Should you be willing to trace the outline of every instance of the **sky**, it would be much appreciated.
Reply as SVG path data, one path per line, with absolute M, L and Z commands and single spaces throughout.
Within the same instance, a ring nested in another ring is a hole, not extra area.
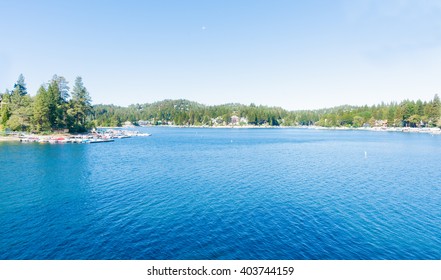
M 314 0 L 310 1 L 282 0 L 226 0 L 96 1 L 50 1 L 0 0 L 0 92 L 12 88 L 19 75 L 23 74 L 30 94 L 35 95 L 39 87 L 50 80 L 54 74 L 66 77 L 72 89 L 75 77 L 81 76 L 95 104 L 123 105 L 149 103 L 166 99 L 187 99 L 209 105 L 235 103 L 279 106 L 289 110 L 313 109 L 343 105 L 369 105 L 407 99 L 428 101 L 441 92 L 441 1 L 433 0 Z

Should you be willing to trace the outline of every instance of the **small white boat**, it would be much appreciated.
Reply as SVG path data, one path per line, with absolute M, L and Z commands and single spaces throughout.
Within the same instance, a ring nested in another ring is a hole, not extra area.
M 97 143 L 114 142 L 114 139 L 93 139 L 89 140 L 89 142 L 90 144 Z

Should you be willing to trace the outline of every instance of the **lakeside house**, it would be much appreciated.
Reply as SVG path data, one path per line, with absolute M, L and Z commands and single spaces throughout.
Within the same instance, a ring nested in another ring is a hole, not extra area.
M 235 125 L 239 124 L 240 118 L 238 116 L 234 115 L 232 116 L 231 117 L 231 121 L 230 123 L 231 125 Z
M 223 119 L 223 118 L 219 116 L 220 117 L 212 118 L 211 121 L 213 125 L 213 126 L 224 125 L 226 124 Z
M 240 117 L 236 115 L 235 115 L 231 116 L 231 118 L 230 125 L 234 126 L 239 125 L 247 125 L 248 123 L 248 119 L 245 117 Z
M 139 120 L 138 123 L 138 125 L 143 126 L 145 126 L 152 125 L 151 121 L 145 120 Z
M 123 123 L 122 127 L 127 127 L 125 128 L 130 127 L 134 127 L 133 123 L 129 121 L 127 121 Z
M 381 127 L 385 128 L 388 127 L 388 121 L 386 120 L 375 120 L 374 127 Z

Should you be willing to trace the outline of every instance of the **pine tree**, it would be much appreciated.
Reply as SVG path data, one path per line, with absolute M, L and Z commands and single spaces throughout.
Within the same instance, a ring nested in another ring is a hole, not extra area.
M 434 97 L 433 100 L 433 109 L 432 116 L 436 119 L 440 119 L 441 115 L 441 104 L 440 97 L 436 93 Z
M 48 116 L 49 122 L 51 127 L 54 128 L 56 127 L 56 121 L 57 117 L 56 117 L 58 98 L 59 94 L 58 91 L 58 87 L 57 83 L 54 81 L 48 85 L 47 96 Z
M 20 74 L 12 92 L 9 96 L 8 109 L 10 115 L 7 118 L 6 126 L 14 130 L 19 130 L 23 131 L 29 129 L 31 124 L 32 109 L 32 99 L 27 93 L 26 85 L 24 79 L 24 75 Z
M 65 102 L 67 102 L 70 96 L 69 93 L 69 89 L 70 89 L 68 85 L 69 82 L 62 76 L 59 76 L 55 74 L 52 79 L 52 81 L 56 81 L 58 85 L 61 99 Z
M 17 81 L 14 85 L 14 91 L 17 91 L 20 96 L 26 95 L 27 93 L 26 83 L 25 83 L 23 74 L 20 74 L 18 79 Z
M 77 77 L 73 88 L 72 95 L 71 93 L 72 98 L 70 102 L 70 108 L 68 111 L 69 116 L 73 117 L 73 126 L 69 129 L 72 131 L 82 132 L 87 130 L 87 117 L 92 113 L 92 109 L 91 100 L 89 93 L 84 85 L 81 77 Z
M 33 117 L 34 129 L 37 131 L 35 132 L 48 131 L 51 129 L 50 114 L 50 109 L 51 107 L 50 102 L 50 97 L 47 90 L 42 86 L 38 90 L 37 96 L 36 94 L 35 101 L 33 111 Z

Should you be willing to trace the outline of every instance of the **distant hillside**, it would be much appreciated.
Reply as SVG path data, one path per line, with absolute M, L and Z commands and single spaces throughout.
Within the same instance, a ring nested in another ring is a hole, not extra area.
M 175 100 L 165 100 L 152 103 L 130 105 L 126 107 L 110 105 L 94 105 L 94 118 L 96 126 L 119 126 L 128 121 L 135 124 L 166 125 L 218 126 L 227 125 L 251 125 L 284 126 L 307 125 L 318 125 L 328 127 L 346 126 L 350 127 L 371 126 L 393 126 L 428 127 L 441 126 L 441 104 L 438 94 L 432 100 L 428 101 L 415 101 L 405 100 L 399 103 L 382 104 L 370 106 L 357 106 L 345 105 L 315 110 L 305 110 L 289 111 L 279 107 L 257 106 L 253 104 L 247 105 L 234 103 L 221 105 L 209 106 L 183 99 Z

